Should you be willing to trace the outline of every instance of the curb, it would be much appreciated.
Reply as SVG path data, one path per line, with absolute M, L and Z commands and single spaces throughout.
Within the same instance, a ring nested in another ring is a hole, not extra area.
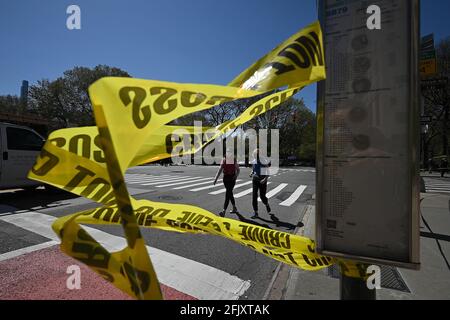
M 265 300 L 284 300 L 284 295 L 287 281 L 288 281 L 290 273 L 289 270 L 290 266 L 281 262 L 279 262 L 275 270 L 271 280 L 267 289 L 262 299 Z M 312 212 L 311 207 L 316 207 L 313 205 L 305 205 L 302 211 L 303 218 L 302 219 L 303 226 L 295 228 L 294 234 L 302 236 L 306 233 L 306 228 Z

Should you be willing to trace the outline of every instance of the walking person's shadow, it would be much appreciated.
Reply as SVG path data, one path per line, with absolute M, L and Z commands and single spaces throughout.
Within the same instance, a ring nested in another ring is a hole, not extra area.
M 272 214 L 269 214 L 271 220 L 264 219 L 260 217 L 257 218 L 265 222 L 275 224 L 277 228 L 278 227 L 282 227 L 287 229 L 288 230 L 293 230 L 297 227 L 303 227 L 304 225 L 303 223 L 299 221 L 297 225 L 292 224 L 287 222 L 281 221 L 279 219 L 276 215 L 271 213 Z
M 293 230 L 297 227 L 303 227 L 303 223 L 301 222 L 300 222 L 296 225 L 286 222 L 278 220 L 280 219 L 274 214 L 270 214 L 270 220 L 266 219 L 263 218 L 259 216 L 255 219 L 249 219 L 245 217 L 241 214 L 239 213 L 235 213 L 238 217 L 240 221 L 267 228 L 272 229 L 270 225 L 269 224 L 275 225 L 276 227 L 280 227 L 285 228 L 288 230 Z M 266 223 L 259 223 L 255 221 L 257 219 L 262 221 Z

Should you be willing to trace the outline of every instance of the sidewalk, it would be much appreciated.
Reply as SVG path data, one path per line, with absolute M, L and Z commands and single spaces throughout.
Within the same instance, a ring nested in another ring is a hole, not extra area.
M 417 271 L 402 269 L 397 269 L 399 276 L 410 292 L 382 288 L 377 293 L 377 300 L 387 300 L 450 299 L 450 272 L 434 238 L 438 238 L 446 259 L 450 262 L 450 196 L 439 194 L 421 194 L 422 203 L 421 207 L 423 216 L 434 234 L 429 231 L 423 222 L 421 222 L 421 270 Z M 309 272 L 283 264 L 280 269 L 267 298 L 275 300 L 339 300 L 339 280 L 330 276 L 327 268 L 317 272 Z M 315 206 L 308 206 L 303 219 L 304 227 L 298 230 L 297 234 L 309 237 L 314 239 L 315 217 Z

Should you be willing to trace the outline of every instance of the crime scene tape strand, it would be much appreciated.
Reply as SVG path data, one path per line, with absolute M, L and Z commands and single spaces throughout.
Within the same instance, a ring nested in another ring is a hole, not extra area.
M 320 24 L 316 22 L 295 34 L 243 72 L 227 86 L 203 84 L 186 84 L 128 78 L 102 78 L 88 88 L 96 122 L 95 127 L 61 129 L 51 133 L 28 177 L 98 202 L 102 206 L 93 210 L 84 211 L 57 219 L 52 227 L 61 239 L 61 250 L 70 256 L 84 263 L 118 288 L 138 299 L 162 299 L 160 286 L 139 227 L 189 233 L 201 233 L 221 236 L 239 243 L 276 260 L 311 271 L 318 270 L 336 263 L 335 259 L 315 253 L 313 240 L 303 237 L 231 219 L 219 217 L 204 209 L 190 205 L 166 203 L 134 199 L 129 195 L 124 178 L 124 173 L 129 167 L 170 157 L 167 147 L 167 137 L 177 128 L 192 134 L 196 128 L 167 125 L 172 121 L 180 117 L 238 99 L 254 97 L 263 93 L 286 87 L 257 100 L 245 109 L 239 116 L 216 127 L 206 140 L 188 150 L 181 150 L 180 154 L 194 153 L 214 139 L 280 105 L 304 87 L 312 83 L 325 79 L 325 66 Z M 81 224 L 121 224 L 128 245 L 121 251 L 111 253 L 82 228 Z M 352 276 L 364 276 L 364 271 L 359 264 L 339 261 L 346 273 Z M 202 133 L 213 128 L 202 128 Z

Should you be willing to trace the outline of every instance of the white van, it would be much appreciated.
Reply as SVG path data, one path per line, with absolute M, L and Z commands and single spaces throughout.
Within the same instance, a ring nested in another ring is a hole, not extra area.
M 0 189 L 23 188 L 31 188 L 39 186 L 41 183 L 28 179 L 27 175 L 34 164 L 39 153 L 44 144 L 45 140 L 42 136 L 30 128 L 12 124 L 0 122 Z

